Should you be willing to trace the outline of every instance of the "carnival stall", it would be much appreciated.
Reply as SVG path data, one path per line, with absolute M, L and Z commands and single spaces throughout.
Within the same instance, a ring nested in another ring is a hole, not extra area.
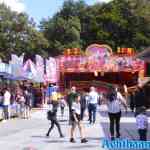
M 109 87 L 115 84 L 122 86 L 125 85 L 129 88 L 137 84 L 140 76 L 144 76 L 144 61 L 141 60 L 135 57 L 135 51 L 131 48 L 118 48 L 116 53 L 113 53 L 112 49 L 107 45 L 103 45 L 93 44 L 89 46 L 84 52 L 77 48 L 71 49 L 65 49 L 64 54 L 56 57 L 50 57 L 46 59 L 43 58 L 39 55 L 35 55 L 35 59 L 34 63 L 31 59 L 24 61 L 24 53 L 20 56 L 13 54 L 11 56 L 11 60 L 8 64 L 0 63 L 0 76 L 10 80 L 17 81 L 22 81 L 29 85 L 33 84 L 33 93 L 35 93 L 34 101 L 39 104 L 34 105 L 39 105 L 43 104 L 50 95 L 51 88 L 55 85 L 59 87 L 59 91 L 63 92 L 68 89 L 72 86 L 76 86 L 80 90 L 88 90 L 90 86 L 96 86 L 100 90 L 105 92 Z
M 136 85 L 138 81 L 139 72 L 144 71 L 144 62 L 139 59 L 134 58 L 135 52 L 132 48 L 118 48 L 117 53 L 113 53 L 111 48 L 107 45 L 103 45 L 93 44 L 86 48 L 85 54 L 79 50 L 81 49 L 69 49 L 65 50 L 64 55 L 57 57 L 58 63 L 59 61 L 60 77 L 60 84 L 62 88 L 62 89 L 69 88 L 73 85 L 79 87 L 77 88 L 85 89 L 89 88 L 89 86 L 93 85 L 98 87 L 99 88 L 106 88 L 112 84 L 124 85 L 125 83 L 128 87 L 131 86 Z

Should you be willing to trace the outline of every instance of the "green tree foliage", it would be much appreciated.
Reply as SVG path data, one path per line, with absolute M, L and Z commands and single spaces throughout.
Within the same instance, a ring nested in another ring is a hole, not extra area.
M 80 0 L 81 1 L 66 0 L 63 5 L 60 11 L 56 13 L 53 17 L 46 20 L 42 20 L 40 26 L 41 30 L 49 42 L 49 54 L 56 55 L 62 53 L 63 49 L 66 48 L 79 47 L 84 50 L 89 44 L 95 43 L 104 44 L 109 44 L 115 51 L 119 47 L 132 47 L 139 51 L 150 45 L 150 4 L 149 0 L 114 0 L 108 3 L 98 3 L 92 6 L 88 6 L 84 1 Z
M 0 3 L 0 58 L 4 58 L 8 59 L 12 53 L 19 54 L 24 53 L 30 56 L 37 54 L 45 56 L 49 54 L 53 56 L 58 55 L 62 53 L 64 49 L 69 48 L 80 48 L 84 50 L 88 45 L 93 43 L 104 44 L 109 44 L 115 51 L 119 47 L 132 47 L 139 51 L 150 45 L 150 0 L 114 0 L 108 3 L 98 3 L 91 6 L 87 5 L 84 0 L 80 0 L 76 1 L 72 0 L 65 0 L 65 1 L 61 9 L 51 18 L 41 20 L 40 27 L 40 32 L 36 28 L 33 19 L 29 19 L 28 15 L 24 13 L 19 13 L 12 11 L 4 5 Z
M 62 53 L 64 49 L 69 48 L 81 48 L 82 46 L 82 40 L 80 36 L 81 31 L 81 27 L 80 16 L 82 16 L 83 13 L 84 15 L 83 11 L 86 7 L 84 1 L 81 1 L 75 2 L 72 0 L 68 0 L 70 1 L 65 1 L 63 6 L 61 10 L 52 18 L 47 20 L 42 20 L 40 26 L 41 30 L 44 34 L 47 39 L 48 39 L 49 43 L 49 54 L 53 55 L 57 55 Z
M 4 5 L 2 4 L 0 4 L 0 57 L 3 59 L 8 59 L 12 53 L 19 54 L 19 55 L 24 52 L 27 55 L 32 55 L 36 53 L 43 54 L 41 55 L 45 55 L 48 53 L 42 49 L 44 49 L 48 47 L 48 42 L 41 32 L 37 31 L 37 30 L 32 19 L 29 20 L 27 15 L 23 13 L 19 13 L 12 11 Z

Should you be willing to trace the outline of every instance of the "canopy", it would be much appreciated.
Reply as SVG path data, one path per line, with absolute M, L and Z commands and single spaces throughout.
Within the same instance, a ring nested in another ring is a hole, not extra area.
M 21 81 L 28 80 L 28 78 L 27 77 L 19 76 L 7 75 L 4 76 L 5 79 L 15 80 L 18 81 L 16 80 Z

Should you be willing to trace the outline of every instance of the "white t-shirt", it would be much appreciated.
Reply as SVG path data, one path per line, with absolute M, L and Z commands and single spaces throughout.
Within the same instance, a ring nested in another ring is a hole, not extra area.
M 92 104 L 97 104 L 98 103 L 99 95 L 97 92 L 93 91 L 92 90 L 89 94 L 89 103 Z
M 80 115 L 81 111 L 81 107 L 80 103 L 73 102 L 72 106 L 72 110 L 77 114 Z
M 117 92 L 116 100 L 110 101 L 108 103 L 108 112 L 111 113 L 117 113 L 121 111 L 121 101 L 124 101 L 125 104 L 125 99 L 124 98 L 121 94 L 120 92 Z
M 113 100 L 112 102 L 108 102 L 108 112 L 111 113 L 117 113 L 121 111 L 121 105 L 120 107 L 121 104 L 119 100 Z
M 10 101 L 11 95 L 9 91 L 6 91 L 4 94 L 4 100 L 3 105 L 8 106 L 6 105 L 10 105 Z
M 138 129 L 147 129 L 148 125 L 148 120 L 147 116 L 143 114 L 140 114 L 136 116 L 136 124 Z

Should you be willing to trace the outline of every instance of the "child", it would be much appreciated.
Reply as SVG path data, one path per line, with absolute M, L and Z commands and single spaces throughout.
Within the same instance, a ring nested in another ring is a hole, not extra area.
M 71 135 L 70 142 L 75 143 L 74 136 L 74 132 L 77 125 L 78 127 L 80 132 L 81 138 L 81 143 L 86 143 L 87 141 L 87 139 L 83 137 L 83 129 L 81 121 L 81 115 L 80 117 L 81 112 L 81 108 L 80 99 L 81 98 L 80 95 L 77 95 L 75 98 L 75 102 L 73 102 L 72 106 L 71 110 L 72 108 L 71 121 L 71 126 L 72 124 L 71 131 Z
M 146 110 L 145 107 L 140 107 L 137 112 L 136 121 L 137 126 L 140 139 L 140 140 L 145 141 L 147 140 L 147 136 L 148 124 L 148 119 L 146 114 Z
M 48 131 L 46 135 L 48 137 L 51 131 L 54 127 L 55 124 L 57 127 L 61 138 L 65 136 L 63 135 L 61 130 L 60 125 L 57 119 L 57 109 L 52 108 L 52 110 L 49 110 L 47 113 L 47 119 L 51 121 L 51 126 Z

